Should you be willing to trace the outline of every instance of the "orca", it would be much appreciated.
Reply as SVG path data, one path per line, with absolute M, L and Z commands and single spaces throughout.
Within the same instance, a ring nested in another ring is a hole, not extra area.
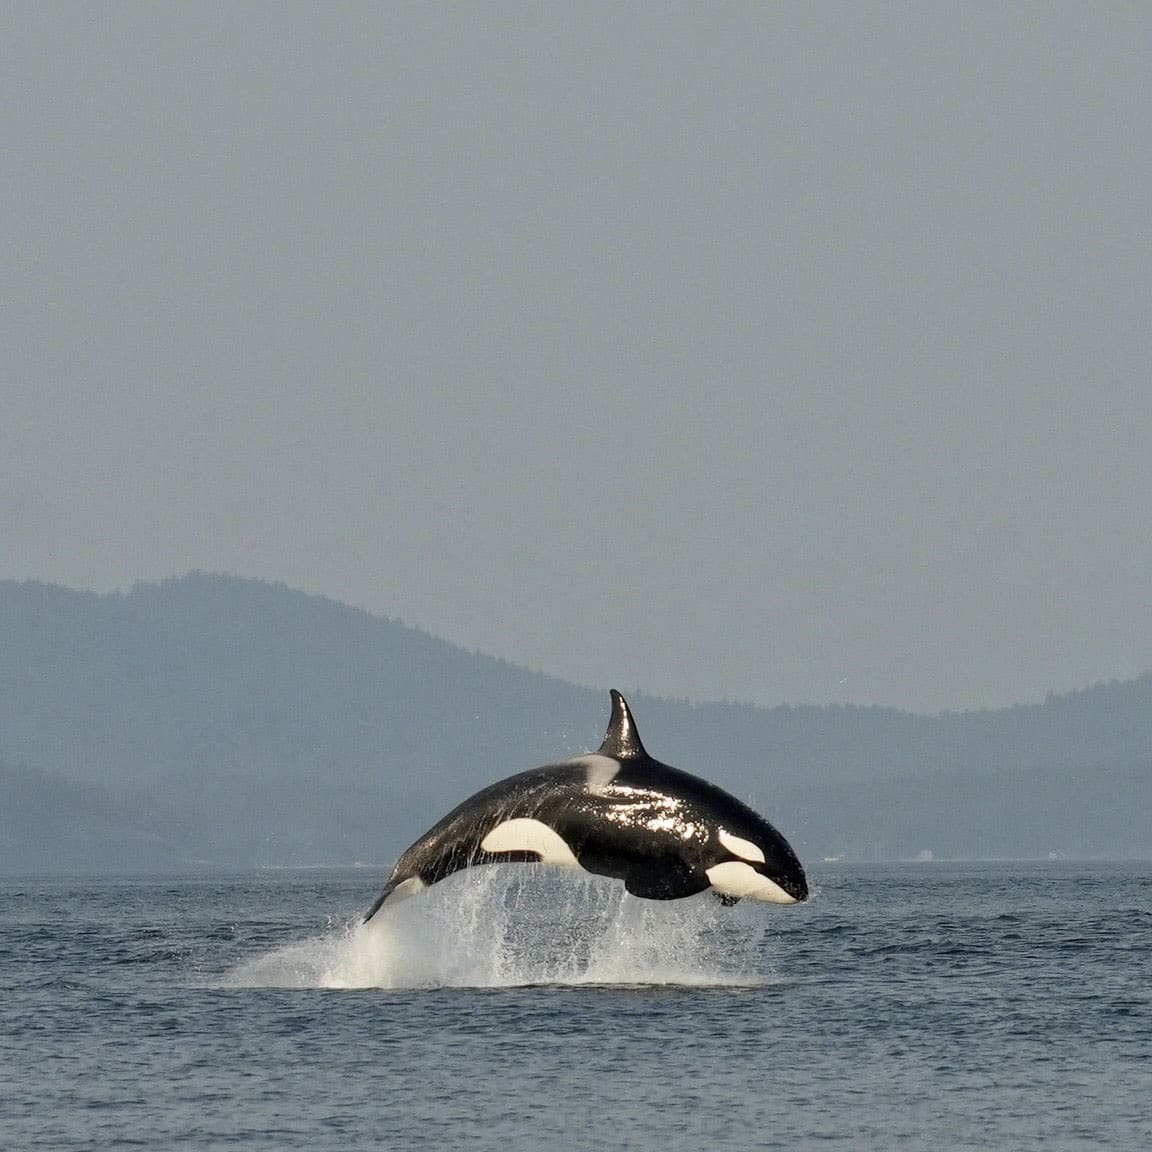
M 789 905 L 809 896 L 804 868 L 783 836 L 756 812 L 715 785 L 651 758 L 643 747 L 625 697 L 613 689 L 611 718 L 603 743 L 595 753 L 521 772 L 479 791 L 440 820 L 401 855 L 378 899 L 364 918 L 367 922 L 382 908 L 412 896 L 466 867 L 499 862 L 536 862 L 621 879 L 628 893 L 651 900 L 675 900 L 710 889 L 727 905 L 744 898 Z

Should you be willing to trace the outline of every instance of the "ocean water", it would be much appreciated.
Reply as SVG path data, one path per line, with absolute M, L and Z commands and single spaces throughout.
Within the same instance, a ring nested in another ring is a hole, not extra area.
M 0 880 L 0 1149 L 145 1148 L 575 1150 L 616 1149 L 1152 1149 L 1152 864 L 1026 864 L 821 865 L 810 869 L 814 898 L 803 907 L 721 906 L 707 895 L 668 905 L 637 901 L 609 881 L 583 881 L 523 865 L 461 874 L 365 927 L 357 923 L 384 879 L 371 871 L 273 872 L 229 877 Z

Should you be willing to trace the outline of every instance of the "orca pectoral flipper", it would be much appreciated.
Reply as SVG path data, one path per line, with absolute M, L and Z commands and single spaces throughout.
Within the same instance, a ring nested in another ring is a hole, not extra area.
M 625 888 L 630 894 L 644 899 L 657 900 L 674 900 L 694 895 L 707 889 L 710 885 L 706 876 L 679 861 L 671 860 L 654 861 L 635 861 L 623 877 Z

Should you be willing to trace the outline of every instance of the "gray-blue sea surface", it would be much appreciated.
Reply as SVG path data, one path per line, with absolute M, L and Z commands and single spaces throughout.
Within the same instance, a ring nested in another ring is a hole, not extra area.
M 5 880 L 0 885 L 0 1145 L 5 1149 L 175 1148 L 330 1149 L 538 1149 L 1075 1148 L 1152 1148 L 1152 864 L 1039 864 L 824 866 L 812 870 L 814 897 L 804 907 L 721 906 L 708 895 L 666 905 L 637 901 L 609 881 L 579 881 L 527 866 L 475 869 L 360 926 L 383 878 L 371 872 L 281 872 L 225 877 Z

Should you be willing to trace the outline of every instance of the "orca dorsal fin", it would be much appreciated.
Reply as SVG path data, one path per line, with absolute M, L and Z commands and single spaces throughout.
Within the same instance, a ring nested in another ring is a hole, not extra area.
M 613 689 L 611 693 L 612 708 L 610 720 L 604 740 L 598 751 L 600 755 L 608 756 L 618 760 L 643 758 L 647 755 L 638 735 L 628 704 L 624 698 L 617 690 Z

